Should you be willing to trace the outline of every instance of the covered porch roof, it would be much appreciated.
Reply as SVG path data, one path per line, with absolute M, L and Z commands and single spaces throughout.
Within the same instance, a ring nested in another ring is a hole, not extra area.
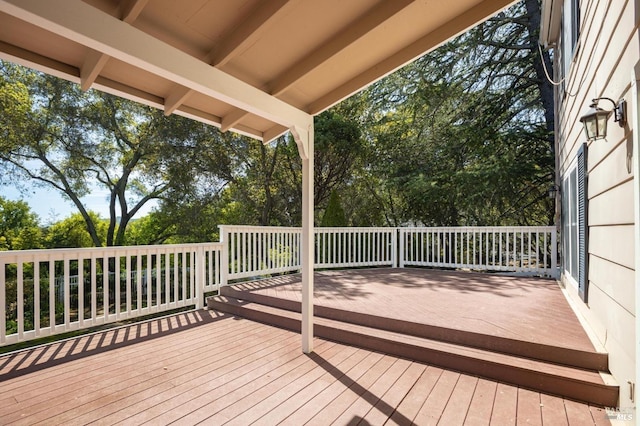
M 452 3 L 433 0 L 322 0 L 152 0 L 1 0 L 0 5 L 0 57 L 79 83 L 85 90 L 92 87 L 162 109 L 168 114 L 179 114 L 267 142 L 296 126 L 305 128 L 310 118 L 489 17 L 515 1 L 511 0 L 458 0 Z

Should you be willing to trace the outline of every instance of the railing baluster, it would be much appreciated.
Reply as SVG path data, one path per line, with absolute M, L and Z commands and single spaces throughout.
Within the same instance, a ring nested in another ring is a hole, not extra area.
M 114 272 L 114 304 L 116 319 L 120 319 L 121 309 L 121 293 L 120 288 L 121 288 L 120 265 L 120 256 L 115 255 L 114 260 L 114 265 L 115 263 Z
M 518 268 L 520 271 L 523 269 L 524 265 L 525 254 L 524 247 L 525 234 L 522 230 L 519 233 L 520 248 L 519 252 L 517 256 L 518 262 Z
M 187 250 L 182 250 L 181 253 L 182 257 L 181 272 L 182 278 L 184 285 L 185 290 L 184 291 L 184 299 L 186 300 L 191 299 L 192 295 L 190 291 L 191 289 L 191 284 L 188 278 L 187 272 L 188 254 Z
M 55 327 L 56 323 L 55 316 L 55 262 L 52 254 L 49 259 L 49 319 L 50 333 L 55 335 Z
M 40 279 L 40 262 L 37 258 L 33 263 L 34 289 L 34 328 L 35 336 L 39 338 L 41 331 L 41 320 Z M 4 286 L 5 280 L 1 278 L 0 283 L 0 300 L 5 300 L 3 295 L 4 291 Z M 0 310 L 0 315 L 4 316 L 4 312 Z M 2 263 L 0 261 L 0 268 L 4 268 Z M 0 274 L 0 276 L 1 277 L 4 275 Z
M 80 328 L 84 328 L 84 304 L 85 300 L 84 279 L 84 260 L 83 256 L 79 256 L 77 262 L 78 267 L 77 278 L 78 309 L 78 323 Z
M 136 307 L 136 311 L 139 316 L 142 310 L 142 258 L 140 250 L 136 250 Z
M 161 252 L 157 252 L 155 259 L 155 282 L 156 298 L 154 307 L 155 311 L 159 311 L 162 304 L 162 279 L 161 256 L 162 256 Z
M 63 305 L 64 313 L 63 317 L 65 330 L 69 330 L 70 318 L 70 261 L 68 257 L 65 257 L 63 261 Z
M 18 259 L 17 266 L 17 297 L 16 301 L 17 307 L 17 317 L 18 339 L 23 341 L 24 335 L 24 290 L 23 263 L 21 259 Z
M 110 309 L 109 307 L 110 291 L 109 268 L 109 260 L 108 255 L 104 254 L 102 258 L 103 292 L 103 323 L 107 322 Z

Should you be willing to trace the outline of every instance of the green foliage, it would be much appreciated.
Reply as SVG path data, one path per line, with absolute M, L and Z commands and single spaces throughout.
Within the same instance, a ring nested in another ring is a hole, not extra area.
M 320 226 L 325 227 L 344 227 L 348 226 L 348 222 L 338 194 L 335 190 L 330 195 L 328 203 L 323 216 L 322 221 Z
M 86 221 L 80 213 L 77 213 L 55 223 L 48 227 L 45 239 L 45 244 L 47 248 L 62 248 L 91 247 L 95 246 L 94 242 L 87 229 Z M 96 212 L 89 211 L 88 214 L 94 224 L 100 242 L 103 247 L 106 243 L 109 221 L 101 218 Z
M 0 115 L 0 152 L 4 152 L 13 144 L 25 137 L 26 129 L 26 124 L 29 114 L 30 104 L 29 93 L 27 85 L 20 81 L 13 83 L 6 79 L 0 79 L 0 111 L 3 111 Z M 0 70 L 12 80 L 19 80 L 24 78 L 24 73 L 23 69 L 11 67 L 6 69 L 1 61 L 0 63 Z
M 358 158 L 363 153 L 363 142 L 360 128 L 357 122 L 339 113 L 338 108 L 324 112 L 315 118 L 315 150 L 314 179 L 315 203 L 321 205 L 328 200 L 329 196 L 338 189 L 350 184 L 350 176 Z
M 543 224 L 553 223 L 553 206 L 545 195 L 553 180 L 553 165 L 552 117 L 542 96 L 544 85 L 536 73 L 537 49 L 531 43 L 530 15 L 522 2 L 514 7 L 461 36 L 376 84 L 368 91 L 374 110 L 375 124 L 368 129 L 376 160 L 370 162 L 373 175 L 380 179 L 382 187 L 375 189 L 379 199 L 389 201 L 387 213 L 393 216 L 396 223 L 414 222 L 429 225 L 490 225 Z
M 164 226 L 158 216 L 158 212 L 152 212 L 147 215 L 139 219 L 130 222 L 126 233 L 125 240 L 125 245 L 151 245 L 163 243 L 169 237 L 173 234 L 175 225 Z
M 0 251 L 5 250 L 20 250 L 41 248 L 43 236 L 42 231 L 38 224 L 38 218 L 36 214 L 32 212 L 27 203 L 23 201 L 12 201 L 0 196 Z
M 0 102 L 11 102 L 10 109 L 17 113 L 4 116 L 0 124 L 3 134 L 10 135 L 3 140 L 0 159 L 3 180 L 17 184 L 29 180 L 58 191 L 73 203 L 84 220 L 93 245 L 123 245 L 128 224 L 149 200 L 171 197 L 178 203 L 206 189 L 219 186 L 234 167 L 226 157 L 226 140 L 215 128 L 177 116 L 165 117 L 161 111 L 96 91 L 82 92 L 77 85 L 0 61 Z M 109 194 L 110 217 L 105 241 L 101 240 L 97 227 L 81 199 L 96 187 L 105 188 Z

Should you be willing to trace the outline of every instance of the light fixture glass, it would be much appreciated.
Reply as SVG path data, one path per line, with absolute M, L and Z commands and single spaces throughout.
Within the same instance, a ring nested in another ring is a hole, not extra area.
M 591 141 L 594 140 L 606 138 L 607 132 L 607 125 L 608 119 L 611 115 L 611 111 L 606 111 L 598 107 L 596 103 L 590 105 L 590 110 L 579 119 L 583 123 L 585 132 L 587 139 Z
M 621 127 L 625 125 L 625 102 L 623 98 L 616 104 L 611 98 L 601 98 L 593 99 L 589 111 L 580 118 L 580 120 L 583 124 L 586 136 L 589 141 L 606 138 L 607 134 L 607 126 L 608 120 L 612 113 L 615 113 L 614 121 L 619 123 Z M 603 109 L 598 106 L 598 101 L 603 99 L 611 102 L 614 106 L 613 111 L 608 111 Z

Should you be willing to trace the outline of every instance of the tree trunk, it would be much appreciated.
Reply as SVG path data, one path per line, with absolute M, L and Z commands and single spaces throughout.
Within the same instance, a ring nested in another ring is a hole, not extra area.
M 552 84 L 546 77 L 545 68 L 550 72 L 552 71 L 552 63 L 548 51 L 542 51 L 542 58 L 539 57 L 540 51 L 538 48 L 539 42 L 539 31 L 541 23 L 541 12 L 539 0 L 525 0 L 525 4 L 527 12 L 527 25 L 532 52 L 535 59 L 533 62 L 537 78 L 537 83 L 540 93 L 542 105 L 543 106 L 550 151 L 554 153 L 555 149 L 554 142 L 555 119 L 554 96 L 554 88 Z

